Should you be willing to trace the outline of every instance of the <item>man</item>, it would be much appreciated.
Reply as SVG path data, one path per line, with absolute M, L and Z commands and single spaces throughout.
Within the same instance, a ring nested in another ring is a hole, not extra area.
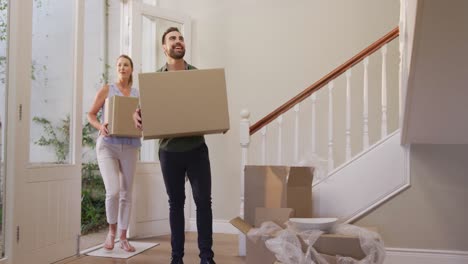
M 185 176 L 187 176 L 190 182 L 197 210 L 198 245 L 200 252 L 201 264 L 214 264 L 212 246 L 213 242 L 212 237 L 211 180 L 210 164 L 208 150 L 203 136 L 192 136 L 188 137 L 166 138 L 160 139 L 159 146 L 159 157 L 167 194 L 169 198 L 169 214 L 171 233 L 172 259 L 170 264 L 183 264 L 185 233 L 184 205 L 185 201 Z M 185 45 L 183 37 L 177 28 L 171 27 L 165 31 L 162 37 L 162 45 L 166 55 L 167 63 L 157 72 L 184 70 L 192 70 L 197 69 L 183 60 L 185 53 Z M 138 108 L 133 117 L 136 127 L 142 130 L 141 114 Z

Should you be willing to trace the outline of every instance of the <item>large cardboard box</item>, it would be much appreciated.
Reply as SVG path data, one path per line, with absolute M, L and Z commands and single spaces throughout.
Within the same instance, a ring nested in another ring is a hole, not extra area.
M 109 135 L 116 136 L 137 137 L 141 137 L 141 132 L 135 127 L 132 116 L 138 106 L 139 100 L 135 97 L 117 96 L 113 96 L 105 100 L 104 121 L 108 123 L 108 129 Z
M 312 184 L 314 167 L 308 167 L 272 166 L 267 166 L 245 165 L 244 208 L 244 213 L 245 221 L 251 225 L 255 225 L 255 211 L 257 207 L 274 208 L 293 208 L 296 217 L 312 217 Z
M 140 98 L 140 103 L 143 125 L 143 138 L 148 139 L 210 134 L 217 133 L 223 133 L 229 130 L 229 121 L 227 97 L 224 69 L 207 69 L 204 70 L 175 71 L 139 74 Z

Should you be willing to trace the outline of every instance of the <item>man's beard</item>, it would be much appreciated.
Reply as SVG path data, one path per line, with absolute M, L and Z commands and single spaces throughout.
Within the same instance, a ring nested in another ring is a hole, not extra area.
M 176 49 L 170 49 L 169 52 L 169 56 L 174 59 L 182 59 L 184 57 L 185 53 L 185 49 L 181 50 L 183 51 L 177 52 L 174 50 Z

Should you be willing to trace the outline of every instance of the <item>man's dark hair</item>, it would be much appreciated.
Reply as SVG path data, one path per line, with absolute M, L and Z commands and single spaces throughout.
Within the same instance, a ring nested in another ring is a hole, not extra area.
M 179 29 L 176 27 L 171 27 L 167 29 L 162 36 L 162 43 L 164 46 L 165 42 L 165 38 L 168 33 L 175 31 L 180 33 Z

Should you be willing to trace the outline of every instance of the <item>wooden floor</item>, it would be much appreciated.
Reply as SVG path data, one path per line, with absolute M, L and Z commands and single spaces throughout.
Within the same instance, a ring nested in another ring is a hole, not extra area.
M 171 251 L 170 246 L 170 236 L 162 236 L 151 238 L 138 240 L 138 241 L 157 242 L 161 244 L 128 259 L 116 259 L 100 257 L 82 256 L 68 259 L 55 263 L 58 264 L 121 264 L 125 263 L 132 264 L 169 264 L 170 262 Z M 238 235 L 224 234 L 214 234 L 214 243 L 213 250 L 215 253 L 215 261 L 219 264 L 241 264 L 245 263 L 245 257 L 238 257 Z M 185 253 L 184 262 L 186 264 L 199 264 L 200 262 L 198 255 L 199 253 L 197 245 L 197 233 L 186 233 Z

